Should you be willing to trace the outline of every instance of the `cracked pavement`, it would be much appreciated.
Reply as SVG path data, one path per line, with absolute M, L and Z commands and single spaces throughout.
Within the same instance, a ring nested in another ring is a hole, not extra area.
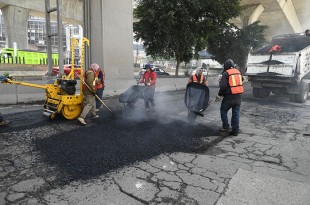
M 310 100 L 304 104 L 290 103 L 288 97 L 273 95 L 265 99 L 256 99 L 252 97 L 250 86 L 247 84 L 241 108 L 241 133 L 235 137 L 220 137 L 217 131 L 221 124 L 219 113 L 220 103 L 211 104 L 205 112 L 205 118 L 198 117 L 194 125 L 186 122 L 187 111 L 184 104 L 184 91 L 162 92 L 155 95 L 156 108 L 157 112 L 147 116 L 143 109 L 143 101 L 139 100 L 136 104 L 136 112 L 131 115 L 124 115 L 117 98 L 106 99 L 106 103 L 115 113 L 114 119 L 106 110 L 101 110 L 99 120 L 89 121 L 87 126 L 81 126 L 75 121 L 67 121 L 58 117 L 55 121 L 49 121 L 43 117 L 40 107 L 32 108 L 15 108 L 6 111 L 4 117 L 13 121 L 11 125 L 0 130 L 1 147 L 0 152 L 0 204 L 134 204 L 276 204 L 292 204 L 288 199 L 289 192 L 282 196 L 280 191 L 266 187 L 258 192 L 262 195 L 273 192 L 283 198 L 256 199 L 251 195 L 242 194 L 242 187 L 256 187 L 255 183 L 263 182 L 266 186 L 271 182 L 276 188 L 277 182 L 293 187 L 301 187 L 304 192 L 300 191 L 294 196 L 295 204 L 306 204 L 307 194 L 310 189 L 310 112 Z M 210 86 L 211 100 L 215 97 L 218 90 L 216 86 Z M 243 182 L 242 178 L 247 182 L 253 180 L 250 186 Z

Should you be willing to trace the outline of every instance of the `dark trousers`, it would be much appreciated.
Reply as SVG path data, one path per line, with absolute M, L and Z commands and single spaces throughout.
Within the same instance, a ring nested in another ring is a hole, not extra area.
M 149 104 L 150 102 L 153 107 L 155 106 L 154 99 L 155 90 L 155 86 L 148 86 L 144 91 L 143 95 L 145 104 L 145 108 L 147 109 L 149 108 Z
M 0 112 L 0 124 L 3 120 L 3 118 Z
M 101 99 L 102 99 L 103 91 L 104 91 L 104 87 L 102 87 L 102 88 L 97 90 L 96 93 L 97 96 Z M 102 104 L 99 99 L 98 100 L 96 96 L 95 101 L 96 99 L 96 109 L 100 109 L 101 104 Z
M 232 110 L 231 124 L 233 132 L 239 132 L 239 125 L 240 115 L 241 99 L 241 95 L 226 95 L 228 96 L 224 96 L 224 97 L 221 104 L 220 111 L 221 115 L 222 125 L 224 129 L 228 129 L 230 125 L 229 126 L 228 117 L 228 112 L 231 108 Z

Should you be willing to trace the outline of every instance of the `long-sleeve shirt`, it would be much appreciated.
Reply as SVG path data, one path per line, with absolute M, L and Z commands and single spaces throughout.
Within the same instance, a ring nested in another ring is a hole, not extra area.
M 221 79 L 219 82 L 219 85 L 220 89 L 218 95 L 220 96 L 229 95 L 231 94 L 230 87 L 228 81 L 228 77 L 229 77 L 227 72 L 225 72 L 227 71 L 223 72 Z
M 104 71 L 102 70 L 101 69 L 98 75 L 98 78 L 103 85 L 104 85 L 105 75 Z
M 86 71 L 85 76 L 85 83 L 89 86 L 87 87 L 86 85 L 86 89 L 83 91 L 84 95 L 91 95 L 93 91 L 94 93 L 95 91 L 95 87 L 94 83 L 95 79 L 95 74 L 93 70 L 90 69 Z M 91 90 L 88 89 L 90 88 Z
M 146 84 L 150 82 L 151 79 L 151 85 L 154 86 L 155 86 L 156 82 L 156 73 L 151 71 L 152 72 L 145 72 L 141 81 L 139 81 Z

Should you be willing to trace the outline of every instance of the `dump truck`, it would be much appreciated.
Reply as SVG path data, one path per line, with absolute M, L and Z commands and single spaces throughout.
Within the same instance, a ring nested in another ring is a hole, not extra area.
M 273 38 L 270 44 L 258 50 L 253 52 L 248 55 L 247 67 L 245 71 L 245 75 L 251 83 L 253 90 L 253 96 L 257 98 L 266 98 L 272 93 L 277 95 L 284 94 L 289 95 L 290 101 L 300 103 L 306 102 L 309 93 L 310 79 L 310 37 L 308 37 L 304 34 L 287 34 L 285 35 L 280 35 Z

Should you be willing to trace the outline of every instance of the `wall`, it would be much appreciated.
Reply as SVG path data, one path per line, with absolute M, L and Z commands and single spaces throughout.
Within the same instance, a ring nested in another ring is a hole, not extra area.
M 10 76 L 25 77 L 29 77 L 33 78 L 38 77 L 42 78 L 42 76 L 43 76 L 47 73 L 48 69 L 47 65 L 34 65 L 16 64 L 0 64 L 0 74 L 10 74 Z
M 98 1 L 87 1 L 90 5 L 88 10 L 85 11 L 90 20 L 89 25 L 86 25 L 90 30 L 86 36 L 90 36 L 90 63 L 88 64 L 95 62 L 105 69 L 106 75 L 113 79 L 117 79 L 116 83 L 118 84 L 119 79 L 126 80 L 133 79 L 134 70 L 133 65 L 133 58 L 132 54 L 133 48 L 133 38 L 132 5 L 132 0 L 116 0 L 112 1 L 108 0 L 100 0 Z
M 1 96 L 0 101 L 0 105 L 16 104 L 25 103 L 34 103 L 38 102 L 42 103 L 45 99 L 45 90 L 43 89 L 24 86 L 12 84 L 0 84 L 0 90 Z M 187 82 L 188 78 L 158 78 L 157 83 L 156 92 L 168 91 L 173 90 L 180 90 L 185 89 Z M 104 92 L 104 97 L 118 95 L 126 91 L 131 85 L 136 85 L 136 81 L 134 79 L 121 81 L 121 84 L 113 83 L 116 80 L 110 79 L 106 81 L 106 88 Z M 23 81 L 26 82 L 32 83 L 34 84 L 45 85 L 47 81 L 41 80 L 35 81 Z M 77 85 L 77 90 L 79 87 Z

